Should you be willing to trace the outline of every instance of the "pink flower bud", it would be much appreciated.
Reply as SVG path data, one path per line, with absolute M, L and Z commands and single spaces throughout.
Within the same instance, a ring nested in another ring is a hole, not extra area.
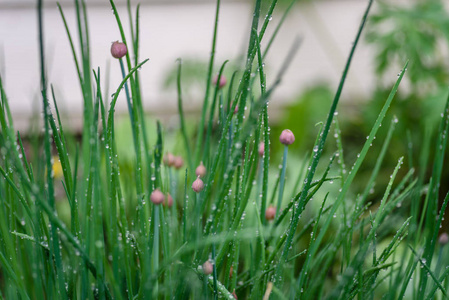
M 163 163 L 167 166 L 172 167 L 170 166 L 174 166 L 175 160 L 175 156 L 171 153 L 167 152 L 163 159 Z
M 208 260 L 209 261 L 204 262 L 202 266 L 203 273 L 207 275 L 209 275 L 213 273 L 213 267 L 212 263 Z
M 217 81 L 218 82 L 218 86 L 220 89 L 224 87 L 225 86 L 227 82 L 226 77 L 222 75 L 220 78 L 220 80 L 218 80 L 218 75 L 216 75 L 213 79 L 213 84 L 216 85 L 217 85 Z
M 169 194 L 167 194 L 167 196 L 164 202 L 162 203 L 164 207 L 168 207 L 171 208 L 173 204 L 173 199 L 171 195 Z
M 234 291 L 233 290 L 232 294 L 235 299 L 238 299 L 237 294 L 236 296 L 235 288 Z
M 183 159 L 181 158 L 183 157 L 177 156 L 174 159 L 174 167 L 177 169 L 183 168 L 182 167 L 184 163 Z
M 446 233 L 442 233 L 439 238 L 439 240 L 438 240 L 440 245 L 444 246 L 445 245 L 449 242 L 449 235 Z
M 127 53 L 127 46 L 123 43 L 116 41 L 112 43 L 111 49 L 111 53 L 113 57 L 119 59 L 126 55 Z
M 264 145 L 265 147 L 264 142 L 260 142 L 259 144 L 258 151 L 259 156 L 261 156 L 261 158 L 264 154 L 264 148 L 265 150 Z
M 155 189 L 150 196 L 150 200 L 155 204 L 158 205 L 164 202 L 165 198 L 164 194 L 158 189 Z
M 192 188 L 193 190 L 198 193 L 202 191 L 204 188 L 204 184 L 202 180 L 201 180 L 199 176 L 198 177 L 194 182 L 193 181 Z
M 276 214 L 276 209 L 275 207 L 270 205 L 266 210 L 265 215 L 266 220 L 270 221 L 274 219 Z
M 197 176 L 202 177 L 204 177 L 206 173 L 206 169 L 204 165 L 203 166 L 203 162 L 200 162 L 200 165 L 197 167 L 195 172 Z
M 287 129 L 284 129 L 281 134 L 279 139 L 282 144 L 287 145 L 291 145 L 295 140 L 295 139 L 294 135 L 291 130 Z

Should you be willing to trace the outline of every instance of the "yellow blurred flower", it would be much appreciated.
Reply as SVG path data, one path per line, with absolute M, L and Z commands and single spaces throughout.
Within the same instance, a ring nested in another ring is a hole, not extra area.
M 60 159 L 56 156 L 54 157 L 53 158 L 53 166 L 52 164 L 53 177 L 56 179 L 61 179 L 63 176 L 63 171 L 61 163 L 59 160 Z

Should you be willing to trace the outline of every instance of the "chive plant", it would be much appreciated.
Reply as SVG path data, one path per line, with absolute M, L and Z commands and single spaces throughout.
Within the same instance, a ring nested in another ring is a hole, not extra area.
M 79 44 L 74 44 L 73 31 L 67 24 L 62 5 L 58 6 L 71 49 L 83 99 L 83 126 L 81 139 L 75 139 L 63 122 L 55 96 L 46 81 L 42 0 L 38 4 L 43 122 L 42 135 L 15 132 L 7 95 L 0 78 L 0 202 L 0 299 L 242 299 L 403 299 L 430 299 L 447 297 L 448 280 L 447 233 L 440 234 L 449 197 L 441 185 L 449 126 L 449 97 L 433 145 L 430 139 L 409 149 L 420 154 L 419 165 L 410 156 L 398 158 L 386 187 L 376 187 L 384 192 L 381 198 L 373 199 L 369 192 L 378 178 L 398 120 L 387 112 L 406 73 L 407 61 L 397 79 L 350 170 L 346 172 L 343 144 L 337 118 L 344 118 L 344 112 L 337 116 L 337 107 L 354 54 L 372 4 L 369 0 L 326 121 L 321 124 L 309 159 L 297 166 L 288 166 L 299 174 L 294 179 L 286 176 L 287 147 L 295 138 L 289 130 L 279 140 L 270 136 L 267 105 L 273 92 L 279 84 L 299 44 L 296 39 L 278 74 L 266 81 L 264 59 L 295 1 L 291 1 L 271 37 L 264 38 L 278 1 L 272 0 L 266 12 L 261 9 L 261 0 L 255 1 L 245 62 L 226 83 L 223 74 L 228 62 L 216 62 L 215 51 L 221 2 L 217 0 L 209 67 L 205 79 L 204 103 L 196 132 L 191 135 L 186 128 L 181 87 L 182 60 L 178 60 L 178 102 L 180 133 L 165 132 L 159 121 L 147 119 L 143 109 L 138 68 L 145 68 L 148 59 L 139 57 L 140 9 L 127 2 L 130 35 L 125 34 L 120 16 L 112 0 L 110 4 L 117 23 L 117 41 L 112 44 L 111 55 L 117 59 L 115 67 L 123 76 L 112 97 L 102 94 L 101 69 L 92 70 L 88 26 L 86 1 L 74 0 Z M 118 150 L 121 140 L 115 129 L 115 105 L 126 98 L 133 139 L 132 173 L 126 174 Z M 367 183 L 356 176 L 367 155 L 374 155 L 377 160 Z M 285 144 L 283 164 L 279 177 L 276 157 L 270 155 L 270 142 Z M 181 136 L 182 148 L 164 149 L 164 140 Z M 375 140 L 380 128 L 389 118 L 388 133 L 384 141 Z M 326 139 L 333 128 L 337 147 Z M 28 152 L 30 140 L 44 141 Z M 286 185 L 294 191 L 293 196 L 283 194 Z M 147 122 L 155 122 L 156 130 L 151 132 Z M 436 148 L 432 166 L 430 154 L 431 147 Z M 55 176 L 56 165 L 60 166 L 62 177 Z M 337 180 L 339 189 L 330 187 Z

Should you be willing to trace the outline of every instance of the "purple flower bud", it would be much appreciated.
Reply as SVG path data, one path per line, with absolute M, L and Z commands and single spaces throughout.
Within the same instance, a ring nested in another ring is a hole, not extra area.
M 259 156 L 261 156 L 261 158 L 264 154 L 264 148 L 265 150 L 264 145 L 265 147 L 264 142 L 260 142 L 259 144 L 258 151 Z
M 442 233 L 440 236 L 438 242 L 439 240 L 440 245 L 444 246 L 445 245 L 449 242 L 449 235 L 446 233 Z
M 213 270 L 213 266 L 212 264 L 208 259 L 207 261 L 203 263 L 202 268 L 204 274 L 208 275 L 212 274 Z
M 200 165 L 197 167 L 195 172 L 197 176 L 202 177 L 204 177 L 206 174 L 206 169 L 204 165 L 203 166 L 203 162 L 200 162 Z
M 150 196 L 150 200 L 155 204 L 158 205 L 164 202 L 165 198 L 164 194 L 158 189 L 157 189 L 153 191 Z
M 177 156 L 174 159 L 174 167 L 177 169 L 183 168 L 182 167 L 184 163 L 183 159 L 181 158 L 183 157 Z
M 168 207 L 171 208 L 173 204 L 173 199 L 171 195 L 169 194 L 167 194 L 167 197 L 163 203 L 162 203 L 164 207 Z
M 287 145 L 287 146 L 292 144 L 295 140 L 295 137 L 291 130 L 287 129 L 284 129 L 281 134 L 279 139 L 282 144 Z
M 164 164 L 169 167 L 174 166 L 175 160 L 175 156 L 171 153 L 167 152 L 163 159 Z
M 225 86 L 227 82 L 226 77 L 225 77 L 222 75 L 218 81 L 218 75 L 216 75 L 213 79 L 213 84 L 216 85 L 217 85 L 217 81 L 218 82 L 218 86 L 220 89 L 224 87 Z
M 119 59 L 126 55 L 127 53 L 127 46 L 123 43 L 116 41 L 112 43 L 111 49 L 111 53 L 113 57 Z
M 202 180 L 201 180 L 199 176 L 198 177 L 194 182 L 193 181 L 192 188 L 193 190 L 198 193 L 202 191 L 204 188 L 204 184 Z
M 276 215 L 276 209 L 275 207 L 270 205 L 266 210 L 265 215 L 266 220 L 270 221 L 274 219 Z

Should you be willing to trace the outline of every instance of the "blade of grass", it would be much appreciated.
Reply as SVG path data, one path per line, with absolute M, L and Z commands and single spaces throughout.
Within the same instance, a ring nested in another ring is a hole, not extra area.
M 373 1 L 370 0 L 361 22 L 352 48 L 342 75 L 340 83 L 330 109 L 330 111 L 321 136 L 317 151 L 314 156 L 314 158 L 307 173 L 303 189 L 305 191 L 300 197 L 299 201 L 304 201 L 307 195 L 309 189 L 319 161 L 324 148 L 325 142 L 331 126 L 332 122 L 341 94 L 352 59 L 363 29 Z M 302 209 L 297 209 L 291 223 L 288 236 L 282 254 L 282 258 L 285 262 L 287 258 L 292 245 L 292 241 L 296 230 L 300 214 L 302 213 Z M 275 277 L 276 283 L 278 286 L 282 285 L 281 272 L 283 263 L 281 261 L 278 265 Z M 401 78 L 402 78 L 403 73 L 402 71 Z
M 440 283 L 438 279 L 433 273 L 427 264 L 413 248 L 411 245 L 407 245 L 416 257 L 425 270 L 430 276 L 446 298 L 448 297 L 447 293 L 445 289 Z
M 438 134 L 435 153 L 435 159 L 432 174 L 432 179 L 429 188 L 429 195 L 427 204 L 428 204 L 425 222 L 425 228 L 429 230 L 433 228 L 433 235 L 432 239 L 427 239 L 424 252 L 423 257 L 430 266 L 432 261 L 432 260 L 440 224 L 441 224 L 441 219 L 437 220 L 438 194 L 439 196 L 440 184 L 444 162 L 445 151 L 448 139 L 447 134 L 449 131 L 449 94 L 448 94 L 444 111 L 440 124 Z M 428 275 L 421 271 L 418 298 L 423 299 L 425 294 Z
M 208 105 L 212 74 L 213 70 L 216 48 L 216 41 L 218 28 L 219 14 L 220 10 L 221 0 L 216 0 L 216 6 L 213 33 L 211 51 L 206 80 L 206 88 L 202 110 L 202 116 L 200 120 L 198 135 L 195 149 L 195 156 L 194 165 L 198 165 L 201 152 L 201 146 L 203 143 L 203 134 L 205 123 L 207 109 Z
M 184 144 L 187 154 L 189 169 L 192 170 L 194 169 L 194 163 L 192 159 L 191 151 L 188 140 L 189 140 L 188 137 L 185 125 L 184 113 L 183 108 L 182 92 L 181 85 L 181 72 L 182 60 L 178 59 L 177 85 L 178 105 L 178 110 L 180 121 L 181 132 L 183 137 Z

